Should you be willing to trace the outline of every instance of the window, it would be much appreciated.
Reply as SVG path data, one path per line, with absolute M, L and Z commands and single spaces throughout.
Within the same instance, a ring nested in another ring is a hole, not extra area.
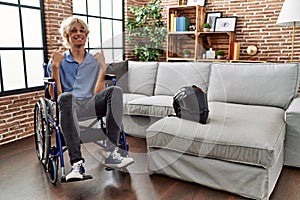
M 73 15 L 78 17 L 84 21 L 88 23 L 90 30 L 88 41 L 86 45 L 89 52 L 93 53 L 100 50 L 104 51 L 107 63 L 118 60 L 124 60 L 124 37 L 123 30 L 124 25 L 123 0 L 73 0 Z
M 0 23 L 2 27 L 0 33 L 0 96 L 36 90 L 40 90 L 43 83 L 43 75 L 42 64 L 46 57 L 45 53 L 46 49 L 44 34 L 44 26 L 42 14 L 43 14 L 43 1 L 37 0 L 8 0 L 4 1 L 0 0 L 0 12 L 1 14 Z M 4 16 L 10 16 L 8 17 L 2 17 Z

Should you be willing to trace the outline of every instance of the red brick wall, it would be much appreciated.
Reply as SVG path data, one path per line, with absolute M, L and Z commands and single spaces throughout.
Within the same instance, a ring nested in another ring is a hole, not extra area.
M 224 16 L 238 16 L 238 21 L 236 30 L 237 36 L 237 41 L 241 42 L 241 59 L 247 59 L 248 57 L 245 51 L 248 45 L 255 44 L 259 47 L 259 51 L 255 58 L 272 62 L 289 62 L 291 49 L 291 40 L 292 28 L 288 27 L 280 27 L 275 25 L 284 0 L 207 0 L 206 12 L 215 11 L 222 11 Z M 0 98 L 0 144 L 8 143 L 33 134 L 33 107 L 38 98 L 43 95 L 42 91 L 5 97 Z M 72 14 L 72 0 L 68 0 L 64 3 L 60 0 L 45 0 L 45 15 L 48 51 L 49 58 L 54 50 L 61 47 L 61 39 L 58 30 L 61 21 Z M 149 2 L 149 0 L 125 0 L 125 21 L 127 18 L 129 5 L 143 5 Z M 295 41 L 295 48 L 294 61 L 298 62 L 300 55 L 300 33 L 298 29 Z M 163 11 L 164 19 L 166 20 L 168 6 L 177 6 L 177 0 L 162 0 Z M 125 43 L 125 58 L 131 60 L 135 59 L 132 50 L 134 45 Z
M 226 1 L 222 0 L 207 0 L 207 11 L 222 11 L 224 16 L 232 16 L 234 15 L 238 17 L 237 28 L 236 26 L 237 41 L 241 43 L 241 59 L 248 59 L 246 52 L 247 46 L 254 44 L 258 46 L 259 51 L 255 58 L 261 60 L 265 60 L 269 62 L 288 62 L 290 58 L 292 40 L 291 36 L 292 32 L 292 27 L 281 27 L 276 25 L 277 19 L 282 7 L 284 0 L 229 0 Z M 294 61 L 298 62 L 300 54 L 300 36 L 298 32 L 295 42 L 296 47 L 294 57 Z
M 43 95 L 43 92 L 33 92 L 25 94 L 19 95 L 14 95 L 0 98 L 0 117 L 1 115 L 0 124 L 0 145 L 26 137 L 33 134 L 33 115 L 34 105 L 37 101 L 39 97 Z

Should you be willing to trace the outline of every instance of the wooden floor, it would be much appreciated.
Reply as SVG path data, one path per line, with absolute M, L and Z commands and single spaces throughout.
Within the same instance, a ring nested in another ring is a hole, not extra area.
M 47 176 L 43 168 L 40 164 L 35 154 L 33 138 L 30 137 L 19 141 L 5 145 L 0 146 L 0 200 L 9 200 L 13 199 L 18 200 L 31 200 L 35 199 L 40 200 L 54 200 L 58 199 L 62 200 L 77 199 L 96 200 L 125 199 L 132 200 L 136 199 L 141 200 L 172 199 L 176 200 L 180 199 L 209 200 L 241 200 L 245 198 L 196 184 L 170 178 L 166 176 L 158 175 L 150 175 L 147 171 L 146 158 L 145 154 L 146 150 L 145 140 L 128 136 L 128 141 L 130 145 L 130 153 L 135 159 L 135 163 L 128 168 L 128 172 L 114 171 L 106 171 L 103 166 L 99 148 L 94 144 L 86 144 L 82 145 L 83 154 L 86 160 L 86 172 L 94 176 L 93 180 L 69 183 L 59 183 L 55 186 L 50 183 Z M 300 169 L 288 167 L 284 167 L 283 171 L 272 195 L 270 200 L 300 200 Z M 66 171 L 70 170 L 67 154 L 65 154 L 66 166 Z

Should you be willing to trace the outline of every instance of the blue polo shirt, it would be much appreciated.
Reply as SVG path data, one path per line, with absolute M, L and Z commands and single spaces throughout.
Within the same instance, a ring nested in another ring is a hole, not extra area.
M 63 92 L 71 92 L 76 99 L 82 99 L 94 96 L 93 91 L 100 71 L 100 67 L 99 63 L 95 60 L 93 55 L 87 52 L 84 61 L 80 64 L 75 61 L 69 50 L 64 52 L 64 58 L 59 68 L 60 72 L 60 76 L 62 88 Z M 47 68 L 47 72 L 50 77 L 52 73 L 52 60 L 50 61 Z

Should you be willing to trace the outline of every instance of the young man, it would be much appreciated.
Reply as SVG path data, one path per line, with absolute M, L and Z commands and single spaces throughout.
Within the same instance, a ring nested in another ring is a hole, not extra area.
M 80 134 L 78 122 L 78 118 L 89 116 L 101 117 L 106 115 L 106 124 L 107 134 L 109 141 L 106 149 L 107 155 L 105 159 L 105 163 L 108 167 L 117 168 L 123 168 L 134 162 L 131 157 L 122 157 L 118 151 L 117 146 L 121 129 L 123 105 L 123 94 L 121 89 L 116 86 L 105 88 L 105 81 L 106 67 L 105 58 L 103 52 L 99 52 L 94 55 L 87 52 L 84 47 L 86 42 L 89 31 L 87 24 L 78 18 L 70 17 L 61 22 L 60 33 L 68 50 L 62 53 L 57 49 L 53 54 L 47 69 L 48 73 L 56 80 L 58 97 L 58 106 L 60 114 L 60 122 L 63 134 L 69 154 L 72 170 L 66 177 L 66 181 L 77 179 L 84 179 L 84 160 L 81 153 L 80 146 Z M 52 98 L 54 97 L 54 90 L 51 85 L 48 90 Z

